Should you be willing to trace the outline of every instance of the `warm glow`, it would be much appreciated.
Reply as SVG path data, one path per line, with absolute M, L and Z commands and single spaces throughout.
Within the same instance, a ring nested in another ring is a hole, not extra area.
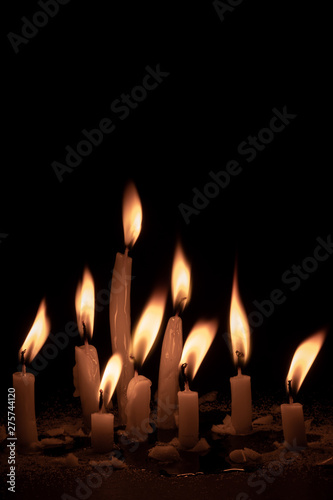
M 119 379 L 122 369 L 122 358 L 120 354 L 116 353 L 117 354 L 112 355 L 108 362 L 104 371 L 100 386 L 100 388 L 103 392 L 104 406 L 107 407 L 111 399 Z
M 132 347 L 132 353 L 136 362 L 142 365 L 148 354 L 157 336 L 162 320 L 164 312 L 166 300 L 166 294 L 161 292 L 155 294 L 150 300 L 145 309 L 137 325 L 133 336 Z
M 86 327 L 87 334 L 91 338 L 93 334 L 94 316 L 95 295 L 93 278 L 89 270 L 86 268 L 84 271 L 82 283 L 79 282 L 76 293 L 75 302 L 76 311 L 78 328 L 81 336 L 83 337 L 83 327 L 82 323 L 84 323 Z
M 326 336 L 326 332 L 320 331 L 310 337 L 302 343 L 298 347 L 294 354 L 286 380 L 287 386 L 290 379 L 292 381 L 291 385 L 293 393 L 297 393 L 300 388 L 302 383 L 313 363 L 318 353 L 322 346 Z
M 40 305 L 34 322 L 19 352 L 20 356 L 22 351 L 26 350 L 24 357 L 26 363 L 31 362 L 35 357 L 45 342 L 49 334 L 50 328 L 50 324 L 49 320 L 46 315 L 46 304 L 44 298 Z
M 232 351 L 235 364 L 237 365 L 238 359 L 235 351 L 239 351 L 244 354 L 243 360 L 245 363 L 248 359 L 250 354 L 250 329 L 245 311 L 241 301 L 238 286 L 237 272 L 235 269 L 233 284 L 230 312 L 230 327 Z
M 140 199 L 136 188 L 133 183 L 130 183 L 125 190 L 124 194 L 123 203 L 123 218 L 124 238 L 126 247 L 132 247 L 136 241 L 139 235 L 141 230 L 142 218 L 142 208 Z
M 190 268 L 189 264 L 186 259 L 182 250 L 181 246 L 178 244 L 176 248 L 173 264 L 171 285 L 172 283 L 172 292 L 173 304 L 176 309 L 180 304 L 182 309 L 184 308 L 190 297 Z
M 186 362 L 188 366 L 184 372 L 193 379 L 197 372 L 199 367 L 215 337 L 218 326 L 217 320 L 212 320 L 208 322 L 200 321 L 196 323 L 187 338 L 183 350 L 180 363 L 180 366 Z

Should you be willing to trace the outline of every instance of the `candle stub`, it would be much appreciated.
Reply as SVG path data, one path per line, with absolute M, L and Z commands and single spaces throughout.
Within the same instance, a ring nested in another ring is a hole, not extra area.
M 285 443 L 287 443 L 289 449 L 303 447 L 307 447 L 307 442 L 305 430 L 305 426 L 303 412 L 303 406 L 298 403 L 290 403 L 288 404 L 282 404 L 281 409 L 282 423 Z
M 197 443 L 199 439 L 199 416 L 198 393 L 190 390 L 187 388 L 183 391 L 178 391 L 179 413 L 179 430 L 178 435 L 181 446 L 188 449 L 193 448 Z
M 139 441 L 145 441 L 152 429 L 151 428 L 149 422 L 150 409 L 151 389 L 151 381 L 145 377 L 136 373 L 128 385 L 127 394 L 127 420 L 126 431 L 131 437 Z
M 252 431 L 252 408 L 251 385 L 251 377 L 246 375 L 238 374 L 238 375 L 230 378 L 231 390 L 231 414 L 232 424 L 237 434 L 246 434 Z
M 15 430 L 19 449 L 24 449 L 29 448 L 31 444 L 38 441 L 37 428 L 36 424 L 35 409 L 34 392 L 35 378 L 33 374 L 28 373 L 17 372 L 13 374 L 13 387 L 15 390 Z
M 91 416 L 91 441 L 92 447 L 96 452 L 101 453 L 105 453 L 111 451 L 113 447 L 114 443 L 114 415 L 110 413 L 95 412 Z

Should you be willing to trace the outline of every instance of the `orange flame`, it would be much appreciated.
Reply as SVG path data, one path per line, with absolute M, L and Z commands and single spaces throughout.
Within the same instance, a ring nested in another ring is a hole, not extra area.
M 139 235 L 141 230 L 142 220 L 142 208 L 140 199 L 136 188 L 133 183 L 130 183 L 125 190 L 124 194 L 123 203 L 123 218 L 124 238 L 126 247 L 133 246 L 135 243 Z
M 103 375 L 100 385 L 100 389 L 103 393 L 104 406 L 107 407 L 111 399 L 119 379 L 122 369 L 123 364 L 121 355 L 118 352 L 110 357 L 105 369 Z
M 183 363 L 187 363 L 186 373 L 190 375 L 193 380 L 209 348 L 213 341 L 217 331 L 218 323 L 215 319 L 208 322 L 200 321 L 196 323 L 188 336 L 184 345 L 180 363 L 180 367 Z
M 236 366 L 238 361 L 238 357 L 235 351 L 239 351 L 244 354 L 244 363 L 248 360 L 250 353 L 250 329 L 245 310 L 242 303 L 239 292 L 237 272 L 235 268 L 233 283 L 232 296 L 230 310 L 230 327 L 232 351 L 235 364 Z
M 46 303 L 44 298 L 40 305 L 34 322 L 20 350 L 20 355 L 22 351 L 26 350 L 24 357 L 26 362 L 31 362 L 35 357 L 45 342 L 49 334 L 50 328 L 50 322 L 46 315 Z
M 184 308 L 190 297 L 190 266 L 184 255 L 182 248 L 179 243 L 176 248 L 173 264 L 171 284 L 172 284 L 172 292 L 173 304 L 175 308 L 180 305 Z
M 310 337 L 299 345 L 299 346 L 295 352 L 290 366 L 286 381 L 287 385 L 290 379 L 292 382 L 292 388 L 295 393 L 297 393 L 301 386 L 305 378 L 324 342 L 326 335 L 326 331 L 320 331 Z
M 135 361 L 142 365 L 148 354 L 156 338 L 161 325 L 165 307 L 166 299 L 166 294 L 158 291 L 150 300 L 145 309 L 136 327 L 133 337 L 132 346 L 132 350 Z
M 79 332 L 82 338 L 84 333 L 83 326 L 84 322 L 88 334 L 91 338 L 93 334 L 94 317 L 95 297 L 94 284 L 92 276 L 89 270 L 86 268 L 84 271 L 83 278 L 82 282 L 79 282 L 76 293 L 75 302 L 77 321 Z

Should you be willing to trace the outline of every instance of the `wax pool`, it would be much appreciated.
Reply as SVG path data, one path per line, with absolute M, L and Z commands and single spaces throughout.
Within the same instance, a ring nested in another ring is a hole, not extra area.
M 290 403 L 288 404 L 281 404 L 281 410 L 282 422 L 284 437 L 285 442 L 287 443 L 289 448 L 306 447 L 307 445 L 303 412 L 303 406 L 298 403 Z
M 130 353 L 131 335 L 130 298 L 131 282 L 132 259 L 126 254 L 117 253 L 113 271 L 110 300 L 110 306 L 109 310 L 112 352 L 121 354 L 123 361 L 123 368 L 116 389 L 120 423 L 126 424 L 127 387 L 134 374 L 134 366 L 129 357 Z
M 73 396 L 80 396 L 84 423 L 84 424 L 89 430 L 91 427 L 91 413 L 98 412 L 99 404 L 99 398 L 98 398 L 100 382 L 100 370 L 97 352 L 95 347 L 89 344 L 84 345 L 79 347 L 75 346 L 75 356 L 76 364 L 73 370 L 75 391 Z
M 15 390 L 15 428 L 18 446 L 21 449 L 27 448 L 33 443 L 38 441 L 37 428 L 36 424 L 35 409 L 34 392 L 35 378 L 33 374 L 28 373 L 17 372 L 13 374 L 13 387 Z
M 146 440 L 151 429 L 149 422 L 150 408 L 151 390 L 150 388 L 152 383 L 149 379 L 136 373 L 128 385 L 127 394 L 127 421 L 126 430 L 129 435 L 140 441 L 144 441 Z
M 251 377 L 240 373 L 236 376 L 230 378 L 231 390 L 231 414 L 232 424 L 237 434 L 246 434 L 252 431 L 252 407 L 251 384 Z
M 163 341 L 161 354 L 158 385 L 158 405 L 157 426 L 162 429 L 169 429 L 176 428 L 175 418 L 174 416 L 178 403 L 179 379 L 179 364 L 181 357 L 183 345 L 182 332 L 182 319 L 178 316 L 174 316 L 169 319 Z
M 91 443 L 94 450 L 99 453 L 105 453 L 111 451 L 113 447 L 114 441 L 114 415 L 110 413 L 95 412 L 91 416 Z
M 199 416 L 198 393 L 190 390 L 187 388 L 183 391 L 178 391 L 179 415 L 179 425 L 178 436 L 180 444 L 185 448 L 192 448 L 198 443 L 199 429 Z

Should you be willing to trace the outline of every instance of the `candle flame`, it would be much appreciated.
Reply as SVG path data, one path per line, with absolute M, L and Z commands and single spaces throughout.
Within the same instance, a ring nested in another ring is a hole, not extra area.
M 93 333 L 94 317 L 95 297 L 94 282 L 91 274 L 89 270 L 85 268 L 82 281 L 78 283 L 75 300 L 75 305 L 77 318 L 77 322 L 80 335 L 83 337 L 84 333 L 83 323 L 85 324 L 86 330 L 91 339 Z
M 45 342 L 49 334 L 50 328 L 50 322 L 46 314 L 46 303 L 44 298 L 40 305 L 33 324 L 18 354 L 21 355 L 21 352 L 25 350 L 24 358 L 26 362 L 31 362 L 35 357 Z
M 238 358 L 236 351 L 242 352 L 245 363 L 248 359 L 250 354 L 250 329 L 245 310 L 242 303 L 239 292 L 238 283 L 237 271 L 235 268 L 233 283 L 232 296 L 230 310 L 230 327 L 232 351 L 235 364 L 236 366 L 238 362 Z
M 215 337 L 219 323 L 215 320 L 210 321 L 199 321 L 196 323 L 188 336 L 184 345 L 179 367 L 180 366 L 187 362 L 186 375 L 190 375 L 193 380 L 207 352 Z
M 122 369 L 123 363 L 121 355 L 118 352 L 110 357 L 103 374 L 99 389 L 103 391 L 104 406 L 107 407 L 111 399 L 118 382 Z
M 147 304 L 137 325 L 133 336 L 132 347 L 132 351 L 135 361 L 142 365 L 148 354 L 156 338 L 160 328 L 164 312 L 166 300 L 166 292 L 156 292 Z
M 130 183 L 126 188 L 124 193 L 123 204 L 123 220 L 124 238 L 126 247 L 133 246 L 135 243 L 139 235 L 141 230 L 142 220 L 142 208 L 140 199 L 138 193 L 134 184 Z
M 287 385 L 289 380 L 292 381 L 291 385 L 294 393 L 298 392 L 304 380 L 314 361 L 322 346 L 326 336 L 326 331 L 319 331 L 301 343 L 295 352 L 290 366 L 286 381 Z
M 179 243 L 176 248 L 173 264 L 171 284 L 172 284 L 172 292 L 173 304 L 175 308 L 180 306 L 183 310 L 190 297 L 190 266 L 184 255 L 182 248 Z

